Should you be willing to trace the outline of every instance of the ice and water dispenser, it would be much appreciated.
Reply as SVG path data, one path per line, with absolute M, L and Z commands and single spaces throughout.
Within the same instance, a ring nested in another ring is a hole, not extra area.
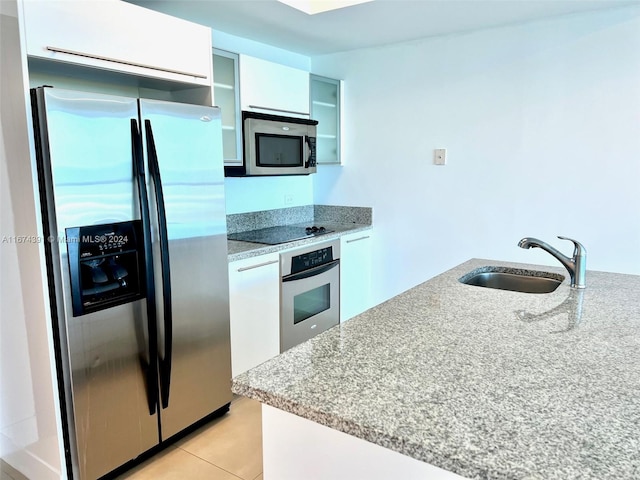
M 131 221 L 71 228 L 66 229 L 73 312 L 74 316 L 79 316 L 139 299 L 145 297 L 144 245 L 140 220 Z

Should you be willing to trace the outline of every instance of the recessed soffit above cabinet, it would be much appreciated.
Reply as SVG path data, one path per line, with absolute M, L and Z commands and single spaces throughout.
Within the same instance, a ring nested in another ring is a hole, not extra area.
M 278 0 L 278 1 L 311 15 L 338 9 L 344 8 L 355 5 L 369 2 L 374 0 L 332 0 L 334 1 L 326 0 Z
M 216 30 L 308 56 L 320 55 L 373 47 L 435 36 L 510 25 L 594 10 L 616 8 L 640 4 L 639 0 L 601 0 L 579 1 L 510 0 L 496 1 L 461 0 L 457 1 L 418 1 L 412 0 L 374 1 L 309 16 L 276 0 L 250 1 L 206 1 L 128 0 L 135 3 L 199 23 L 207 25 Z

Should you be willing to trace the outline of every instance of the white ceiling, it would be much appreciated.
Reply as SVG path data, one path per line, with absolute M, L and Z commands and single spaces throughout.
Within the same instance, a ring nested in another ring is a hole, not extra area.
M 127 0 L 133 3 L 209 26 L 213 29 L 279 47 L 294 52 L 309 56 L 376 46 L 427 37 L 525 22 L 550 17 L 606 8 L 613 8 L 640 4 L 640 0 L 377 0 L 367 3 L 311 16 L 274 0 Z

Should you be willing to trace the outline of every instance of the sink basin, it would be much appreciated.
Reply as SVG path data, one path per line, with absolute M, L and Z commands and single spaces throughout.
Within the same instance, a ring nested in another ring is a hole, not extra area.
M 556 290 L 565 278 L 562 275 L 548 272 L 529 270 L 513 269 L 502 267 L 483 267 L 470 272 L 459 279 L 460 282 L 468 285 L 519 292 L 526 293 L 550 293 Z

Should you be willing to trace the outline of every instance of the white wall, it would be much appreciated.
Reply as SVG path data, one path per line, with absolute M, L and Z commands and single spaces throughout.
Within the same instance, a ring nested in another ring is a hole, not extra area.
M 313 203 L 313 179 L 308 176 L 293 176 L 285 177 L 226 178 L 225 182 L 227 214 L 231 214 L 298 206 L 309 205 Z M 305 56 L 268 45 L 214 30 L 212 34 L 213 47 L 220 49 L 261 58 L 302 70 L 308 71 L 310 66 L 310 59 Z
M 312 58 L 312 72 L 345 80 L 343 167 L 322 167 L 314 179 L 315 203 L 373 206 L 376 234 L 374 282 L 377 301 L 384 300 L 470 257 L 490 258 L 559 265 L 553 258 L 541 250 L 521 250 L 515 245 L 523 236 L 536 236 L 571 254 L 571 244 L 554 237 L 559 234 L 579 239 L 588 249 L 588 269 L 640 274 L 640 8 L 635 7 L 568 16 L 529 24 L 428 39 L 382 48 L 368 49 Z M 433 148 L 448 148 L 448 165 L 432 165 Z
M 59 407 L 57 399 L 53 353 L 50 347 L 51 330 L 46 293 L 46 273 L 42 269 L 42 245 L 36 239 L 41 235 L 33 191 L 33 177 L 29 151 L 28 100 L 26 72 L 26 58 L 21 55 L 16 1 L 1 0 L 0 5 L 0 64 L 1 68 L 0 93 L 2 108 L 0 115 L 0 200 L 1 204 L 0 270 L 0 458 L 31 479 L 59 479 L 63 477 L 63 466 Z
M 279 176 L 277 177 L 253 177 L 225 178 L 226 214 L 233 214 L 309 205 L 313 204 L 313 181 L 311 176 Z

